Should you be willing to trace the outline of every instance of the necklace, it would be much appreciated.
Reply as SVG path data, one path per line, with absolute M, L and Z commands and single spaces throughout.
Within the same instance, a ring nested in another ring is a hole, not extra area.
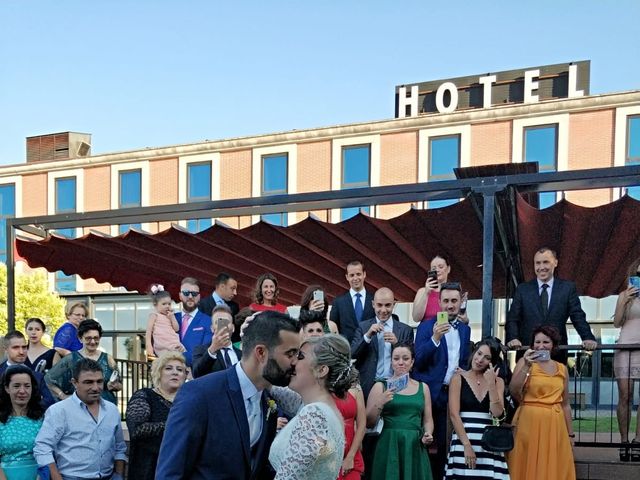
M 159 387 L 155 387 L 154 390 L 161 396 L 167 400 L 171 402 L 173 402 L 174 399 L 176 394 L 170 395 L 166 393 Z

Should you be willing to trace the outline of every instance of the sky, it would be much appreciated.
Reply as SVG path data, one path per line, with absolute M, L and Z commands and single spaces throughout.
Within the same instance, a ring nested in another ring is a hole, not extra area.
M 640 0 L 590 1 L 428 1 L 339 1 L 91 0 L 0 0 L 0 165 L 25 163 L 25 137 L 67 131 L 92 133 L 92 155 L 97 154 L 393 118 L 395 85 L 591 59 L 591 95 L 640 89 L 640 50 L 637 37 Z

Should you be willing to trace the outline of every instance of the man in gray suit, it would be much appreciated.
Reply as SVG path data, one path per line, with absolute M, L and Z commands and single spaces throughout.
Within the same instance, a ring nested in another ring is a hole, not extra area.
M 383 287 L 376 291 L 373 301 L 373 309 L 376 317 L 361 321 L 355 333 L 351 346 L 352 357 L 356 360 L 355 366 L 360 373 L 360 381 L 366 399 L 376 379 L 391 377 L 391 346 L 397 343 L 406 343 L 413 344 L 413 332 L 412 328 L 393 318 L 393 311 L 395 304 L 394 294 L 389 288 Z

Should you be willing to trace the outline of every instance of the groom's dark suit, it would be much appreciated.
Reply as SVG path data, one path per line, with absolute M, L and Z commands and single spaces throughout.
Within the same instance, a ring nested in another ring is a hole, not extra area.
M 216 372 L 186 383 L 180 390 L 170 411 L 159 456 L 155 480 L 268 480 L 274 478 L 268 463 L 269 449 L 276 432 L 277 415 L 273 414 L 264 422 L 260 438 L 252 450 L 250 446 L 249 426 L 240 384 L 235 367 Z M 267 417 L 267 396 L 263 392 L 262 401 L 263 418 Z

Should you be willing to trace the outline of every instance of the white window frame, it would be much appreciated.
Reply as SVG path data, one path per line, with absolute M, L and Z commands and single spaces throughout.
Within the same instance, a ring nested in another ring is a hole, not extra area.
M 120 163 L 111 165 L 111 210 L 118 210 L 119 206 L 119 193 L 120 189 L 119 180 L 119 175 L 121 171 L 137 170 L 141 170 L 141 207 L 145 207 L 150 205 L 150 172 L 149 161 L 139 161 L 141 162 Z M 118 236 L 118 226 L 113 224 L 110 228 L 111 236 Z M 142 230 L 149 231 L 150 223 L 141 223 Z
M 640 105 L 635 106 L 616 108 L 615 115 L 614 142 L 614 166 L 625 166 L 626 164 L 627 128 L 628 116 L 640 115 Z M 620 198 L 625 187 L 621 187 L 619 188 L 613 188 L 612 199 L 616 200 Z
M 342 182 L 342 152 L 343 147 L 370 144 L 370 187 L 375 187 L 380 186 L 381 168 L 381 143 L 380 134 L 350 137 L 332 139 L 331 176 L 331 190 L 341 190 Z M 331 223 L 336 223 L 340 222 L 340 215 L 341 209 L 331 209 L 330 218 Z M 376 217 L 376 206 L 372 205 L 370 211 L 372 217 Z
M 178 201 L 180 204 L 187 203 L 188 193 L 188 166 L 191 164 L 197 164 L 210 162 L 211 166 L 211 201 L 220 200 L 221 174 L 221 156 L 219 152 L 202 154 L 185 156 L 180 156 L 178 160 Z M 187 229 L 187 220 L 181 220 L 177 223 L 183 228 Z
M 283 154 L 287 154 L 288 158 L 287 169 L 287 194 L 293 194 L 297 193 L 297 144 L 284 144 L 282 145 L 263 147 L 257 147 L 252 149 L 252 197 L 260 197 L 262 190 L 262 157 L 266 155 Z M 287 225 L 292 225 L 296 220 L 296 212 L 287 212 Z M 251 223 L 254 224 L 260 222 L 260 215 L 251 215 Z
M 569 168 L 568 156 L 569 158 L 569 113 L 544 116 L 539 116 L 521 119 L 514 119 L 512 125 L 513 129 L 512 142 L 512 163 L 523 163 L 523 159 L 524 131 L 526 127 L 543 126 L 553 124 L 557 124 L 557 171 L 567 171 Z M 561 200 L 563 195 L 562 191 L 556 192 L 556 202 Z

